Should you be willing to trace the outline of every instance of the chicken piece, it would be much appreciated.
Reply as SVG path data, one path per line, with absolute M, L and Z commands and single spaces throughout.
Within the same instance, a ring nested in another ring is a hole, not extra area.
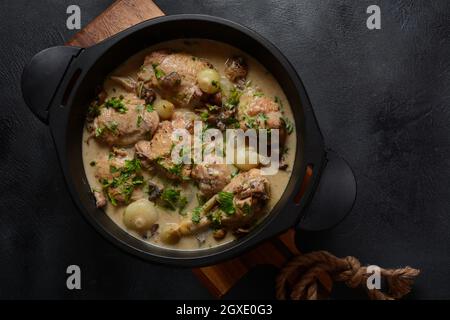
M 136 94 L 137 97 L 144 100 L 146 104 L 151 104 L 155 101 L 156 97 L 156 93 L 153 89 L 144 87 L 144 81 L 138 81 L 131 77 L 125 76 L 111 76 L 110 79 L 113 83 L 117 84 L 127 91 Z
M 143 179 L 140 175 L 140 164 L 138 160 L 131 159 L 126 151 L 122 150 L 119 152 L 113 153 L 110 155 L 104 155 L 96 161 L 96 167 L 95 176 L 102 185 L 104 192 L 113 205 L 122 204 L 129 202 L 135 187 L 143 183 Z M 102 204 L 102 199 L 98 191 L 93 193 L 97 201 L 97 205 Z
M 133 144 L 140 140 L 151 137 L 158 127 L 159 119 L 157 112 L 147 110 L 144 100 L 138 98 L 132 94 L 120 98 L 113 98 L 108 100 L 103 104 L 99 115 L 93 120 L 93 130 L 97 139 L 109 145 L 125 146 Z
M 161 158 L 165 157 L 170 156 L 171 151 L 172 147 L 172 137 L 173 127 L 171 121 L 162 121 L 159 125 L 151 141 L 140 141 L 135 145 L 136 153 L 139 157 L 145 158 L 151 161 L 155 161 Z
M 256 89 L 252 88 L 245 91 L 240 98 L 237 115 L 241 127 L 244 131 L 249 128 L 259 129 L 280 129 L 280 131 L 284 129 L 284 123 L 283 125 L 282 115 L 279 104 L 272 99 L 259 93 Z
M 194 131 L 194 122 L 200 120 L 198 116 L 193 112 L 185 110 L 179 109 L 174 112 L 174 113 L 172 117 L 172 124 L 175 129 L 184 129 L 188 130 L 192 135 Z
M 119 85 L 124 89 L 129 92 L 135 92 L 137 84 L 136 80 L 134 78 L 122 76 L 111 76 L 110 79 L 115 83 Z
M 222 190 L 224 191 L 233 193 L 234 197 L 233 201 L 236 213 L 233 215 L 222 214 L 221 222 L 223 226 L 230 227 L 239 227 L 248 223 L 252 220 L 258 217 L 267 201 L 269 199 L 270 185 L 266 177 L 262 176 L 260 169 L 253 169 L 238 175 Z
M 135 144 L 136 155 L 145 162 L 151 165 L 156 164 L 158 168 L 163 170 L 163 171 L 169 179 L 181 180 L 190 178 L 191 165 L 180 164 L 176 164 L 172 161 L 171 154 L 174 143 L 172 140 L 172 134 L 175 128 L 172 122 L 168 121 L 162 121 L 160 124 L 151 141 L 142 140 Z
M 182 52 L 172 52 L 169 50 L 157 50 L 146 56 L 142 67 L 138 74 L 138 80 L 144 82 L 144 88 L 150 88 L 157 89 L 163 98 L 171 101 L 181 107 L 194 107 L 200 103 L 203 93 L 197 85 L 197 74 L 201 71 L 208 68 L 212 68 L 212 65 L 205 60 Z
M 216 195 L 207 201 L 201 208 L 197 222 L 193 222 L 192 218 L 181 222 L 177 230 L 180 235 L 189 235 L 203 230 L 212 225 L 233 229 L 237 229 L 243 226 L 247 226 L 259 218 L 267 201 L 270 197 L 270 187 L 269 182 L 266 177 L 262 176 L 260 169 L 251 169 L 251 170 L 237 175 L 231 181 L 222 191 L 233 194 L 233 206 L 235 211 L 231 214 L 220 211 L 218 205 L 220 195 Z
M 230 81 L 235 82 L 244 82 L 248 72 L 248 66 L 244 58 L 240 56 L 236 56 L 231 58 L 230 58 L 226 61 L 225 66 L 225 74 Z
M 193 168 L 191 174 L 191 178 L 198 183 L 198 186 L 202 194 L 207 198 L 209 198 L 223 189 L 231 180 L 231 170 L 229 165 L 225 164 L 219 163 L 218 158 L 211 156 L 209 161 L 205 161 L 201 164 L 196 164 Z

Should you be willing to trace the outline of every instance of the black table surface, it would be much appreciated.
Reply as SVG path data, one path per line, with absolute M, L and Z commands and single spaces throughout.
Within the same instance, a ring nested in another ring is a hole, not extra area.
M 285 1 L 161 0 L 156 1 L 166 14 L 201 13 L 219 16 L 242 23 L 264 35 L 282 50 L 300 74 L 308 92 L 327 145 L 345 158 L 354 170 L 358 186 L 357 202 L 347 218 L 331 231 L 297 233 L 299 245 L 303 251 L 326 249 L 339 256 L 354 255 L 364 263 L 390 267 L 409 265 L 422 269 L 422 273 L 416 283 L 411 298 L 450 298 L 450 13 L 449 1 L 389 0 L 376 2 L 381 8 L 381 30 L 367 30 L 365 9 L 375 1 Z M 44 0 L 36 1 L 18 0 L 0 3 L 0 75 L 1 79 L 0 138 L 0 298 L 210 298 L 209 293 L 189 270 L 152 265 L 122 252 L 101 237 L 81 216 L 70 199 L 56 156 L 49 129 L 32 115 L 21 98 L 20 79 L 23 66 L 39 50 L 66 42 L 75 33 L 66 28 L 66 7 L 77 3 L 81 9 L 83 26 L 111 4 L 111 0 Z M 247 276 L 230 294 L 230 298 L 273 297 L 274 269 L 262 268 Z M 82 291 L 66 290 L 66 267 L 71 264 L 80 265 L 82 272 Z M 352 297 L 347 290 L 336 290 L 334 298 Z

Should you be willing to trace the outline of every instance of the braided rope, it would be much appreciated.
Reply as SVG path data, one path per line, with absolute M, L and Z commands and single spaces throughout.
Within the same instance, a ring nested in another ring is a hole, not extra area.
M 420 270 L 408 267 L 397 269 L 386 269 L 380 268 L 380 274 L 386 281 L 388 289 L 387 293 L 377 289 L 369 289 L 367 286 L 367 279 L 372 275 L 367 272 L 367 267 L 361 265 L 357 258 L 350 256 L 343 258 L 338 258 L 326 251 L 318 251 L 296 256 L 285 265 L 278 276 L 276 282 L 276 293 L 277 299 L 283 300 L 287 299 L 286 292 L 290 287 L 290 293 L 289 298 L 293 300 L 315 300 L 324 297 L 323 290 L 320 289 L 325 289 L 327 295 L 331 292 L 332 282 L 344 282 L 349 288 L 363 288 L 366 292 L 369 298 L 373 300 L 389 300 L 398 299 L 409 293 L 416 277 L 420 274 Z M 331 281 L 327 285 L 327 280 Z

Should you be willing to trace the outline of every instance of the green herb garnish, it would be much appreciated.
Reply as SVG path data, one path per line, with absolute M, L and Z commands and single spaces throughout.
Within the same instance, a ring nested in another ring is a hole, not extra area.
M 125 160 L 125 163 L 123 167 L 117 167 L 110 164 L 110 173 L 119 174 L 110 179 L 100 179 L 103 189 L 107 190 L 107 194 L 108 198 L 113 205 L 117 205 L 117 200 L 111 193 L 111 189 L 115 189 L 118 193 L 124 197 L 125 202 L 128 202 L 130 200 L 132 192 L 134 191 L 135 187 L 143 184 L 144 180 L 142 176 L 137 175 L 141 169 L 141 165 L 139 159 L 135 159 L 131 160 Z
M 130 160 L 125 160 L 125 164 L 122 170 L 123 172 L 128 173 L 134 173 L 141 170 L 141 164 L 139 159 L 134 159 Z
M 193 210 L 191 219 L 193 223 L 198 224 L 200 222 L 201 218 L 202 207 L 197 207 Z
M 188 202 L 186 197 L 182 196 L 180 190 L 175 189 L 171 188 L 167 188 L 161 193 L 160 198 L 163 203 L 163 206 L 171 210 L 176 210 L 177 208 L 181 214 L 182 211 L 185 207 L 187 203 Z
M 282 111 L 284 111 L 284 107 L 281 99 L 277 96 L 274 97 L 274 102 L 276 102 L 279 106 L 280 107 L 280 111 L 284 112 Z
M 200 115 L 201 120 L 205 122 L 208 120 L 209 116 L 209 115 L 208 111 L 203 111 Z
M 177 164 L 171 167 L 167 168 L 168 172 L 177 176 L 181 176 L 182 171 L 183 163 L 179 163 L 181 164 Z
M 125 105 L 123 101 L 123 96 L 118 97 L 120 98 L 113 97 L 105 101 L 105 106 L 108 108 L 112 108 L 116 110 L 117 112 L 122 113 L 122 114 L 127 112 L 128 110 Z
M 138 115 L 137 120 L 136 126 L 139 128 L 144 119 L 143 118 L 141 115 Z
M 230 93 L 227 100 L 225 104 L 224 104 L 226 108 L 231 109 L 232 109 L 238 105 L 242 94 L 242 92 L 236 88 L 234 88 L 230 90 Z
M 116 121 L 111 121 L 107 123 L 105 127 L 107 129 L 112 133 L 115 134 L 117 134 L 118 124 Z
M 256 128 L 256 118 L 254 117 L 249 116 L 244 114 L 243 119 L 247 128 L 251 129 Z
M 154 108 L 152 104 L 146 104 L 146 111 L 149 112 L 153 112 L 154 110 Z
M 220 228 L 221 226 L 221 221 L 222 217 L 221 212 L 220 210 L 216 210 L 208 215 L 208 217 L 211 221 L 212 223 L 212 227 L 216 229 Z
M 152 64 L 152 65 L 154 72 L 155 76 L 158 80 L 165 76 L 165 74 L 162 70 L 158 68 L 158 64 Z
M 287 133 L 290 134 L 292 133 L 294 129 L 294 125 L 293 124 L 289 119 L 284 116 L 281 119 L 283 122 Z
M 266 124 L 268 119 L 267 115 L 264 113 L 259 113 L 257 116 L 258 121 L 261 123 Z
M 232 215 L 235 214 L 235 208 L 233 202 L 234 194 L 232 193 L 222 191 L 218 193 L 218 199 L 219 207 L 222 211 L 228 215 Z
M 95 130 L 95 137 L 99 137 L 103 134 L 104 130 L 105 129 L 101 127 L 97 127 Z
M 112 165 L 110 165 L 110 173 L 112 173 L 112 174 L 117 172 L 120 170 L 118 168 Z

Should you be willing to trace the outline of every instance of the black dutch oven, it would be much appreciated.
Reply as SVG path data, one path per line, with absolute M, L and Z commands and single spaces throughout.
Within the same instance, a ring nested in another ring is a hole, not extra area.
M 50 127 L 67 184 L 74 201 L 87 220 L 101 233 L 118 246 L 133 254 L 154 262 L 183 266 L 196 266 L 212 264 L 238 255 L 251 247 L 292 227 L 298 227 L 311 230 L 325 229 L 335 225 L 351 210 L 356 196 L 356 185 L 354 175 L 346 162 L 330 150 L 326 150 L 323 139 L 304 87 L 293 67 L 275 46 L 255 32 L 235 23 L 220 18 L 201 15 L 175 15 L 145 21 L 89 48 L 61 46 L 49 48 L 36 54 L 25 68 L 22 77 L 22 90 L 25 101 L 35 115 Z M 108 74 L 128 58 L 139 51 L 160 42 L 181 38 L 200 38 L 216 40 L 236 47 L 257 59 L 277 80 L 284 91 L 293 110 L 297 139 L 297 149 L 291 177 L 285 192 L 268 216 L 249 235 L 224 245 L 207 249 L 188 251 L 171 250 L 155 246 L 139 240 L 120 228 L 101 210 L 96 208 L 84 170 L 82 159 L 82 132 L 88 105 L 94 95 L 94 89 L 100 85 Z M 306 188 L 302 184 L 308 167 L 313 171 Z M 302 198 L 298 196 L 303 187 L 304 191 Z

